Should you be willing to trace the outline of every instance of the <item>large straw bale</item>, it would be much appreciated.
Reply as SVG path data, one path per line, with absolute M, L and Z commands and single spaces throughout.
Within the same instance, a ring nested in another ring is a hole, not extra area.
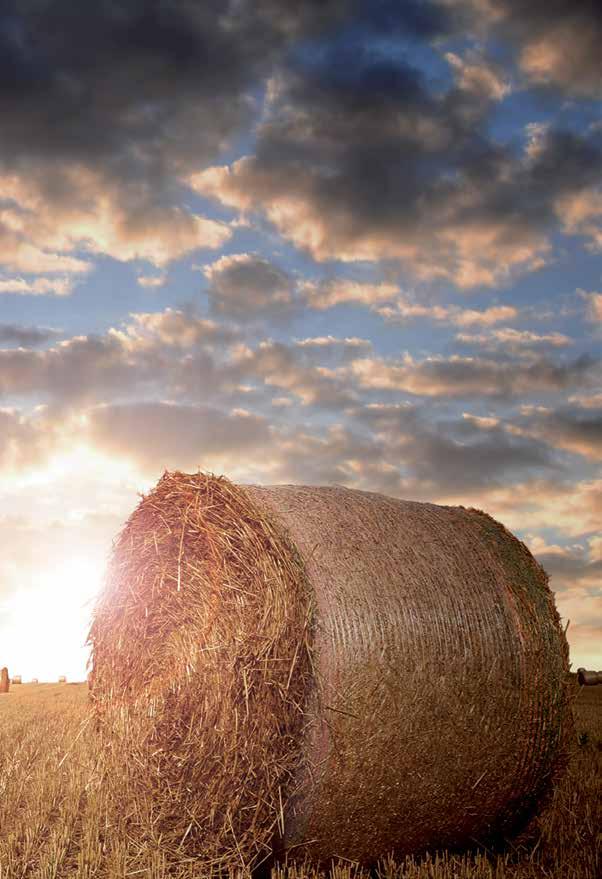
M 10 681 L 7 667 L 3 667 L 0 671 L 0 693 L 8 693 L 10 686 Z
M 91 629 L 93 702 L 102 725 L 127 748 L 140 796 L 153 796 L 153 818 L 167 852 L 188 851 L 208 864 L 255 863 L 272 849 L 321 861 L 340 856 L 369 864 L 391 851 L 398 855 L 438 847 L 460 847 L 512 836 L 523 828 L 549 796 L 565 765 L 573 725 L 568 694 L 568 649 L 545 573 L 524 545 L 482 511 L 404 501 L 338 487 L 236 486 L 223 478 L 167 472 L 133 514 L 115 544 L 105 588 Z

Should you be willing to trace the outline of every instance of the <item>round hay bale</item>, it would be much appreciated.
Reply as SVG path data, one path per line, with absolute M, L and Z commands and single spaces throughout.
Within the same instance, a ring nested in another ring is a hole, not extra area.
M 20 675 L 15 675 L 11 678 L 11 682 L 13 685 L 17 685 L 22 684 L 22 676 Z
M 594 686 L 602 683 L 602 671 L 587 670 L 584 668 L 579 668 L 577 673 L 578 675 L 578 682 L 580 686 Z
M 337 487 L 237 486 L 222 477 L 166 473 L 131 516 L 116 542 L 92 626 L 92 698 L 99 720 L 119 749 L 126 739 L 132 789 L 153 802 L 153 822 L 168 857 L 188 852 L 208 865 L 255 864 L 272 850 L 322 861 L 341 856 L 370 865 L 382 856 L 491 841 L 517 833 L 536 812 L 564 768 L 572 730 L 567 645 L 545 574 L 526 547 L 482 511 L 405 501 Z
M 3 667 L 0 671 L 0 693 L 8 693 L 10 686 L 10 681 L 7 667 Z
M 58 683 L 66 683 L 67 681 L 67 680 L 66 676 L 62 675 L 58 677 Z

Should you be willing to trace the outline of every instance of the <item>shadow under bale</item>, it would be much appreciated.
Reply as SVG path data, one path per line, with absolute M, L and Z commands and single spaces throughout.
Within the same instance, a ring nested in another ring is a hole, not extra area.
M 116 542 L 90 635 L 92 650 L 91 694 L 98 721 L 127 756 L 130 788 L 153 803 L 153 821 L 167 857 L 188 853 L 207 867 L 255 866 L 272 854 L 325 862 L 340 856 L 369 866 L 392 851 L 397 856 L 437 848 L 459 848 L 514 837 L 546 802 L 565 766 L 573 729 L 568 687 L 568 649 L 545 573 L 524 545 L 482 511 L 409 502 L 343 488 L 237 486 L 222 477 L 166 473 L 135 510 Z

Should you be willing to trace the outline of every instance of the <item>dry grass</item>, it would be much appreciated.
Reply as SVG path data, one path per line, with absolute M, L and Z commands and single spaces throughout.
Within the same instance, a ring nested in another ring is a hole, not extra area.
M 168 863 L 159 839 L 152 845 L 153 804 L 139 802 L 99 747 L 99 739 L 89 719 L 86 685 L 26 685 L 0 696 L 0 879 L 122 879 L 131 875 L 145 879 L 198 879 L 206 874 L 187 854 Z M 581 689 L 576 705 L 578 735 L 568 776 L 554 798 L 553 808 L 539 828 L 537 842 L 526 849 L 494 855 L 479 851 L 465 856 L 441 853 L 397 863 L 381 862 L 378 873 L 384 879 L 597 879 L 601 869 L 602 785 L 602 687 Z M 327 874 L 297 866 L 273 868 L 274 879 L 315 879 L 329 875 L 337 879 L 368 879 L 368 873 L 341 861 Z M 128 836 L 131 816 L 147 834 Z

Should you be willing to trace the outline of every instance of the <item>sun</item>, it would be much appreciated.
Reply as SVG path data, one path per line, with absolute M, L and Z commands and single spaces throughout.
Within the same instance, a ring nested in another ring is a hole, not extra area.
M 85 644 L 95 599 L 101 586 L 104 564 L 100 559 L 74 555 L 51 570 L 41 570 L 35 581 L 17 589 L 6 609 L 8 615 L 1 638 L 3 662 L 10 662 L 9 672 L 21 674 L 24 681 L 36 676 L 41 681 L 56 681 L 60 675 L 66 675 L 68 680 L 85 680 L 87 659 L 89 651 Z

